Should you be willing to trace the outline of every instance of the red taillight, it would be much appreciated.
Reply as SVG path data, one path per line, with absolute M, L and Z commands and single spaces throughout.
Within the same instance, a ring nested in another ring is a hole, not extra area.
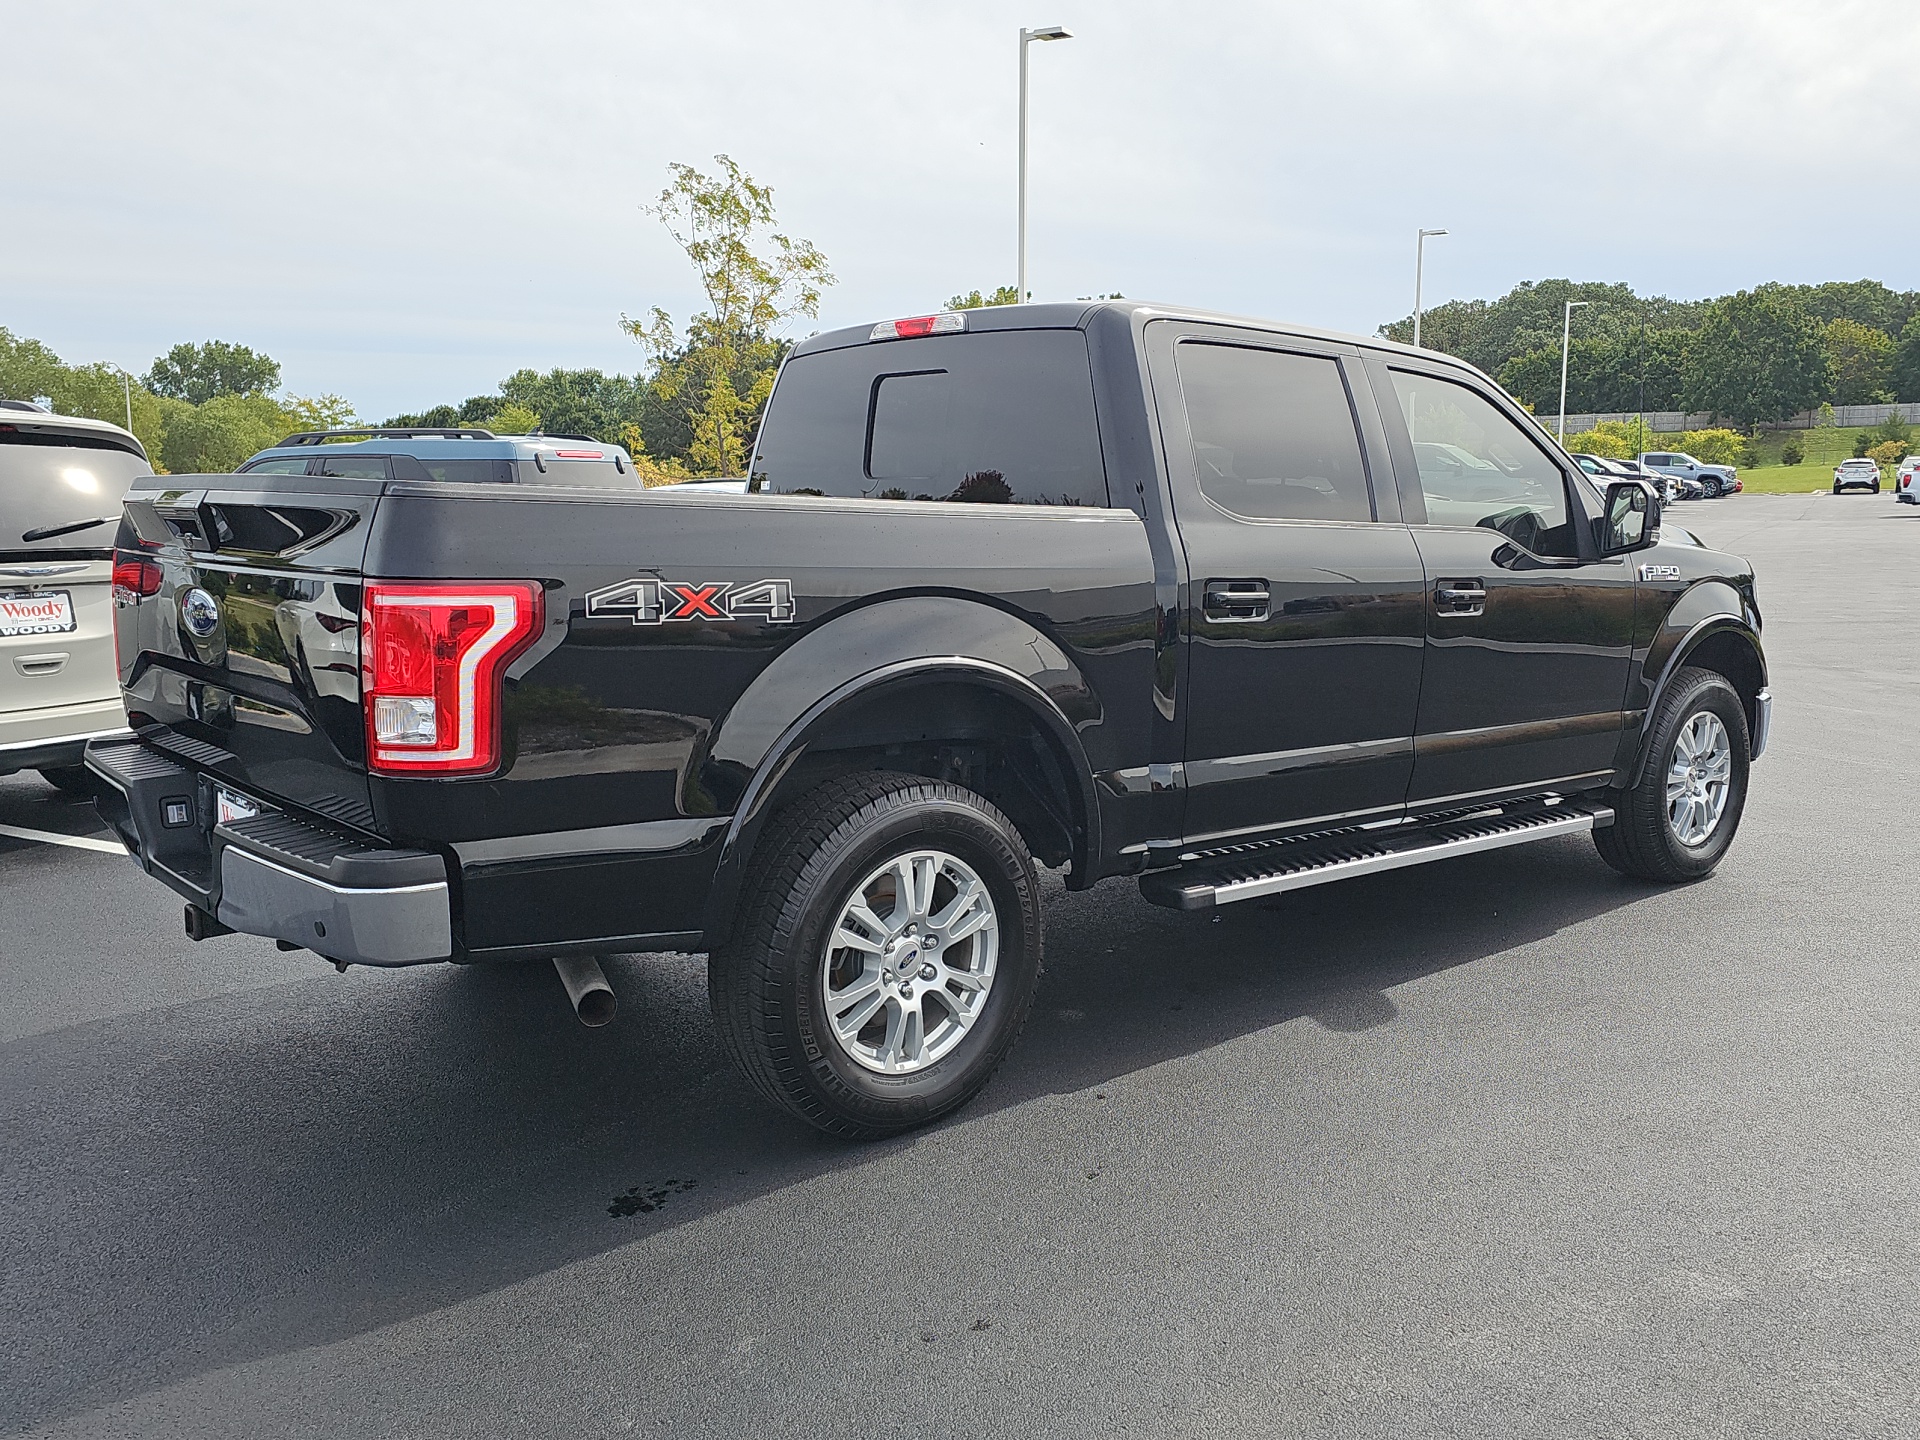
M 363 587 L 361 659 L 369 770 L 392 774 L 465 774 L 493 770 L 500 763 L 502 680 L 506 667 L 540 634 L 544 617 L 542 588 L 533 582 L 405 583 L 369 582 Z
M 964 332 L 966 328 L 966 316 L 958 311 L 879 322 L 871 328 L 869 340 L 877 340 L 924 337 L 929 335 Z
M 572 449 L 574 450 L 556 450 L 554 453 L 557 458 L 597 460 L 604 458 L 602 451 L 590 450 Z
M 112 576 L 114 599 L 129 600 L 154 596 L 159 593 L 162 585 L 162 571 L 157 561 L 123 551 L 116 555 Z

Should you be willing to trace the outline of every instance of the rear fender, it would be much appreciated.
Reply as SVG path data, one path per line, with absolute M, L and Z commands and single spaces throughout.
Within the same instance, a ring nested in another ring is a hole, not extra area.
M 1024 620 L 992 607 L 949 597 L 921 596 L 882 602 L 840 616 L 793 645 L 755 680 L 723 721 L 708 752 L 708 767 L 730 778 L 745 776 L 708 897 L 705 932 L 710 947 L 728 934 L 747 862 L 769 817 L 782 780 L 837 721 L 887 694 L 945 681 L 975 686 L 1007 696 L 1031 717 L 1051 749 L 1075 801 L 1073 868 L 1077 880 L 1100 855 L 1100 818 L 1092 772 L 1076 727 L 1100 720 L 1101 708 L 1083 672 L 1059 645 Z

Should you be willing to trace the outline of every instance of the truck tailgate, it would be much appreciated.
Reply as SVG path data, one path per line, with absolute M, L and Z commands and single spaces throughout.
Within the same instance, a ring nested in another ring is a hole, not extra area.
M 378 830 L 366 777 L 359 660 L 360 571 L 379 488 L 366 482 L 297 477 L 235 476 L 164 477 L 129 492 L 119 558 L 138 564 L 114 590 L 120 676 L 131 723 L 147 742 L 249 793 L 292 804 L 362 831 Z

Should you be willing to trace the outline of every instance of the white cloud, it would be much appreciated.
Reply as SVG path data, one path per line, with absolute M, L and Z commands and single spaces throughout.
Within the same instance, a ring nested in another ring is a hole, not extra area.
M 0 259 L 0 322 L 74 357 L 138 365 L 181 338 L 239 339 L 276 355 L 296 391 L 340 390 L 374 416 L 484 391 L 517 365 L 636 366 L 616 316 L 658 303 L 683 316 L 699 298 L 683 260 L 637 206 L 663 184 L 666 163 L 729 152 L 775 188 L 785 227 L 821 244 L 839 275 L 822 326 L 927 307 L 956 290 L 1012 280 L 1014 33 L 1020 23 L 1065 22 L 1077 38 L 1034 52 L 1032 278 L 1042 296 L 1121 290 L 1364 332 L 1410 308 L 1411 232 L 1423 223 L 1453 230 L 1429 255 L 1429 296 L 1499 293 L 1518 280 L 1569 273 L 1689 296 L 1766 281 L 1872 277 L 1920 289 L 1919 203 L 1898 166 L 1920 135 L 1906 92 L 1920 37 L 1920 9 L 1903 0 L 1826 3 L 1501 4 L 1354 0 L 1341 4 L 762 3 L 375 3 L 293 7 L 178 0 L 172 6 L 10 5 L 0 23 L 10 62 L 0 121 L 13 140 Z

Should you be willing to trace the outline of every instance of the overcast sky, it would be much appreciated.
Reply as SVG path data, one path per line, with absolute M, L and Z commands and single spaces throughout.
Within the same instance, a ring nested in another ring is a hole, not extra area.
M 820 245 L 837 273 L 817 328 L 936 308 L 953 291 L 1013 281 L 1017 27 L 1065 23 L 1076 38 L 1033 50 L 1031 280 L 1038 299 L 1116 291 L 1362 332 L 1411 311 L 1415 228 L 1449 228 L 1429 249 L 1428 300 L 1500 294 L 1520 280 L 1566 275 L 1694 298 L 1774 280 L 1875 279 L 1920 289 L 1920 5 L 1911 0 L 1660 0 L 1656 3 L 1322 0 L 1318 3 L 997 3 L 888 3 L 416 0 L 298 4 L 0 0 L 0 133 L 8 137 L 0 202 L 0 325 L 47 342 L 68 361 L 111 359 L 137 371 L 177 340 L 219 338 L 253 345 L 281 360 L 292 392 L 341 392 L 369 419 L 487 391 L 518 366 L 639 366 L 617 318 L 660 304 L 682 319 L 700 298 L 685 260 L 639 207 L 663 186 L 666 164 L 728 153 L 774 189 L 783 227 Z

